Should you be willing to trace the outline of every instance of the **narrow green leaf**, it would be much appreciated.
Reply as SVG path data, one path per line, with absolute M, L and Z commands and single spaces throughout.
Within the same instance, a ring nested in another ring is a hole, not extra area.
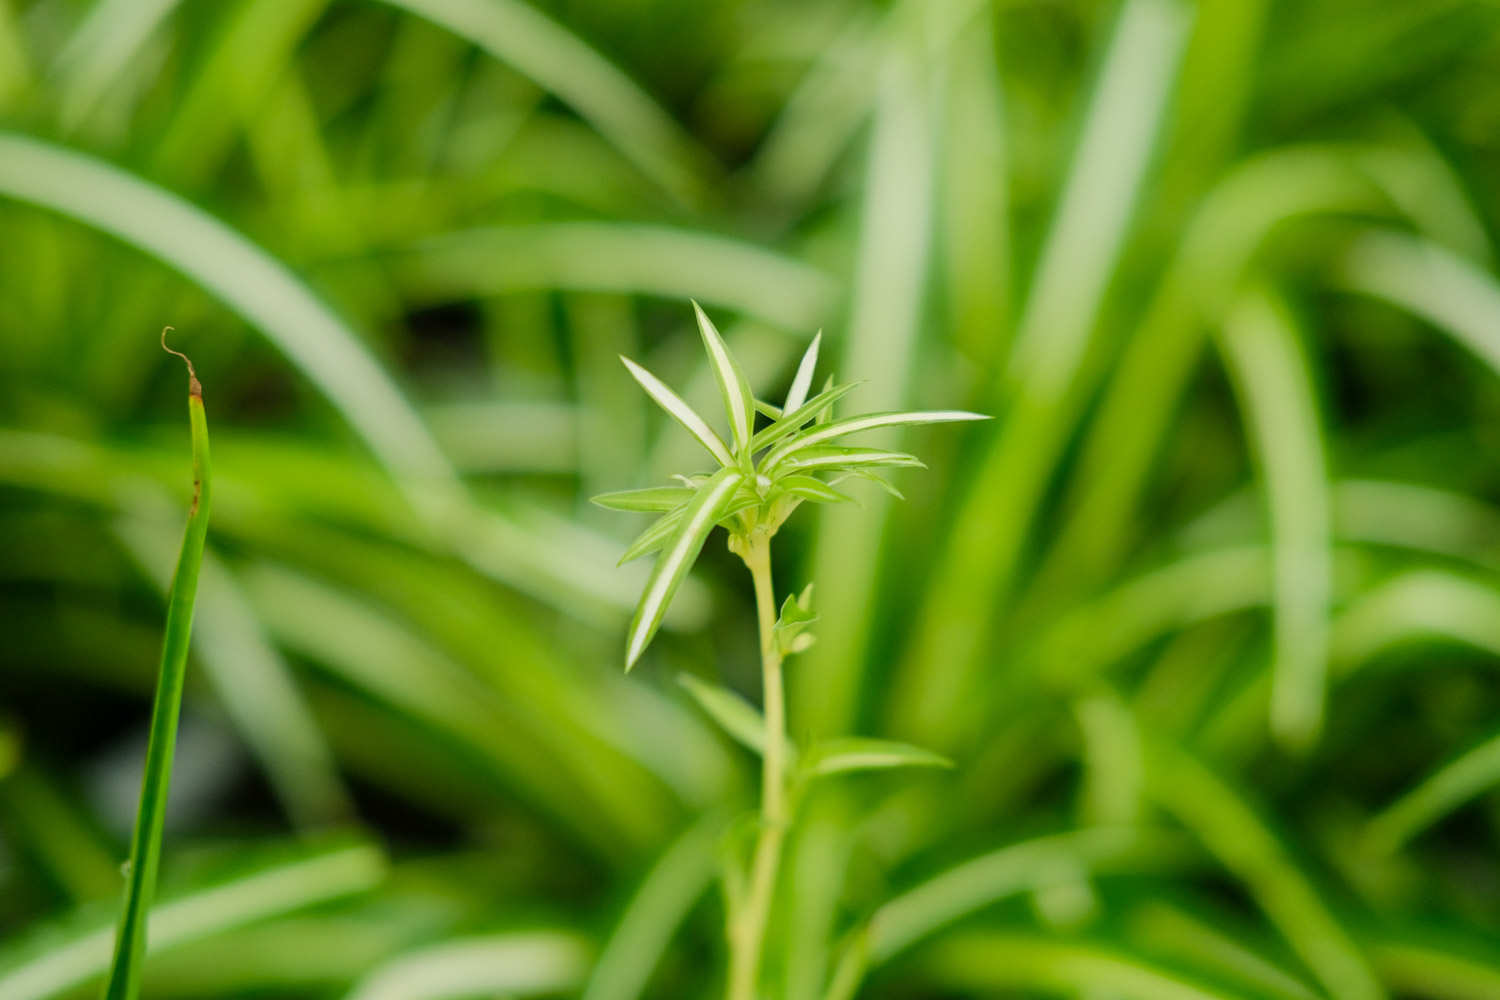
M 774 421 L 780 418 L 783 414 L 782 408 L 757 398 L 754 402 L 755 409 L 763 415 Z
M 652 374 L 634 362 L 622 355 L 621 359 L 634 378 L 660 406 L 694 436 L 713 456 L 722 465 L 732 465 L 734 460 L 724 442 L 698 414 L 680 397 Z
M 1500 734 L 1495 734 L 1428 776 L 1371 821 L 1367 829 L 1368 841 L 1374 849 L 1382 853 L 1394 852 L 1419 833 L 1467 801 L 1500 784 Z
M 777 484 L 779 488 L 791 494 L 816 503 L 837 503 L 852 502 L 852 498 L 834 489 L 826 483 L 811 476 L 801 475 L 792 475 L 780 479 Z
M 787 468 L 800 469 L 824 469 L 840 471 L 854 467 L 899 467 L 926 468 L 925 463 L 911 454 L 887 450 L 863 448 L 843 448 L 831 446 L 821 446 L 801 450 L 783 462 Z
M 591 956 L 584 940 L 574 932 L 557 930 L 537 930 L 508 932 L 447 940 L 397 956 L 370 972 L 349 996 L 349 1000 L 458 1000 L 469 997 L 502 995 L 510 997 L 571 993 L 582 984 Z
M 745 454 L 753 434 L 754 414 L 754 397 L 747 379 L 712 322 L 695 301 L 693 306 L 702 338 L 713 368 L 729 420 L 736 453 Z
M 848 772 L 908 767 L 926 767 L 949 768 L 954 766 L 949 759 L 929 750 L 893 741 L 864 738 L 841 738 L 821 742 L 808 752 L 806 766 L 808 773 L 814 776 L 823 776 Z
M 743 474 L 733 469 L 720 469 L 683 511 L 681 524 L 655 565 L 629 629 L 625 669 L 630 669 L 654 635 L 669 603 L 699 553 L 706 538 L 732 500 Z
M 782 410 L 787 413 L 794 412 L 806 402 L 817 360 L 821 341 L 821 330 L 814 338 L 801 360 Z
M 819 412 L 824 412 L 839 399 L 863 383 L 853 382 L 831 387 L 793 411 L 785 411 L 774 423 L 755 434 L 750 447 L 751 453 L 757 453 L 773 445 L 794 433 L 813 420 Z
M 763 753 L 765 741 L 764 721 L 760 712 L 740 695 L 721 686 L 709 683 L 689 674 L 681 674 L 678 681 L 704 712 L 737 742 L 758 754 Z
M 642 556 L 656 551 L 664 546 L 681 521 L 682 514 L 687 505 L 683 504 L 681 508 L 668 512 L 654 522 L 633 541 L 619 558 L 617 565 L 624 565 Z
M 834 421 L 811 429 L 782 443 L 770 453 L 762 464 L 764 468 L 770 469 L 789 457 L 807 448 L 847 435 L 888 426 L 925 424 L 932 423 L 985 420 L 988 416 L 964 411 L 910 411 L 871 414 Z
M 833 408 L 832 403 L 818 412 L 814 420 L 814 425 L 819 426 L 827 424 L 832 420 Z M 833 375 L 831 373 L 825 381 L 823 391 L 827 391 L 833 388 L 835 383 Z
M 134 1000 L 139 996 L 141 969 L 146 951 L 147 920 L 155 890 L 180 707 L 185 678 L 195 598 L 208 525 L 211 491 L 211 476 L 209 444 L 201 386 L 187 357 L 167 347 L 163 330 L 163 348 L 184 358 L 189 372 L 189 401 L 194 489 L 181 549 L 168 597 L 168 608 L 138 814 L 127 869 L 127 889 L 104 1000 Z
M 692 497 L 694 490 L 687 486 L 667 486 L 605 493 L 592 498 L 591 502 L 606 509 L 630 512 L 661 512 L 670 511 L 682 506 Z
M 830 485 L 836 485 L 851 477 L 865 480 L 874 483 L 890 496 L 897 500 L 902 501 L 906 499 L 904 494 L 886 479 L 866 467 L 855 467 L 846 470 L 845 474 L 833 480 Z

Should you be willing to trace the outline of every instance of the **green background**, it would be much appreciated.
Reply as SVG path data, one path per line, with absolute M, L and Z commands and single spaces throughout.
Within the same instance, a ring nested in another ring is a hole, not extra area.
M 718 858 L 754 809 L 757 763 L 698 712 L 676 680 L 684 672 L 758 695 L 750 580 L 716 535 L 642 664 L 623 676 L 623 632 L 647 566 L 613 564 L 639 523 L 589 506 L 588 496 L 704 470 L 704 455 L 636 389 L 616 355 L 635 357 L 709 414 L 718 404 L 687 299 L 705 305 L 764 398 L 779 399 L 810 336 L 824 330 L 823 374 L 866 381 L 846 410 L 969 407 L 995 421 L 886 435 L 932 467 L 897 474 L 905 504 L 865 488 L 862 507 L 800 512 L 775 543 L 781 592 L 816 581 L 818 645 L 788 665 L 792 738 L 855 733 L 910 741 L 951 755 L 953 771 L 855 776 L 804 802 L 770 929 L 769 996 L 816 1000 L 839 959 L 864 949 L 868 998 L 1500 997 L 1500 436 L 1500 285 L 1493 274 L 1500 187 L 1500 10 L 1493 3 L 1363 0 L 1049 2 L 790 0 L 0 1 L 0 997 L 92 996 L 108 959 L 171 565 L 190 487 L 182 366 L 156 345 L 163 324 L 198 365 L 214 444 L 215 496 L 145 996 L 190 998 L 711 997 L 723 987 Z

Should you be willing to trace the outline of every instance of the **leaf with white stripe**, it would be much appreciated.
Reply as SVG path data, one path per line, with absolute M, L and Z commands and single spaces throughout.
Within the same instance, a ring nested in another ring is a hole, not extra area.
M 672 510 L 686 503 L 696 491 L 688 486 L 668 486 L 606 493 L 592 497 L 591 502 L 606 509 L 630 512 L 663 512 Z
M 838 470 L 858 468 L 892 467 L 926 468 L 925 464 L 915 456 L 907 453 L 880 449 L 860 448 L 848 448 L 833 446 L 816 446 L 798 452 L 783 463 L 787 469 L 811 470 Z
M 629 629 L 625 669 L 630 670 L 653 637 L 672 598 L 697 557 L 707 536 L 735 499 L 743 474 L 737 470 L 725 468 L 714 474 L 682 512 L 681 521 L 653 569 Z
M 964 411 L 911 411 L 878 413 L 842 419 L 815 427 L 783 443 L 770 453 L 763 464 L 765 468 L 772 468 L 787 458 L 807 448 L 854 433 L 890 426 L 984 420 L 987 416 Z
M 702 443 L 722 467 L 734 464 L 734 460 L 724 442 L 700 416 L 680 397 L 647 370 L 622 355 L 621 359 L 634 378 L 661 407 Z
M 668 512 L 654 522 L 639 535 L 627 548 L 616 564 L 622 566 L 638 558 L 656 551 L 663 547 L 676 529 L 681 520 L 684 504 L 681 508 Z
M 751 444 L 751 453 L 757 453 L 794 434 L 835 402 L 863 383 L 852 382 L 828 388 L 810 401 L 806 401 L 794 411 L 786 411 L 770 425 L 755 434 Z
M 825 503 L 836 503 L 851 502 L 852 498 L 834 489 L 830 485 L 810 476 L 802 475 L 792 475 L 779 480 L 777 485 L 786 492 L 812 502 Z
M 782 410 L 786 414 L 797 410 L 806 402 L 817 360 L 821 341 L 821 331 L 819 331 L 802 358 Z
M 949 759 L 929 750 L 899 742 L 866 738 L 841 738 L 825 741 L 815 746 L 808 752 L 805 765 L 808 773 L 815 777 L 859 771 L 912 767 L 952 768 L 953 764 Z
M 755 400 L 746 377 L 732 356 L 717 329 L 698 304 L 694 301 L 693 306 L 702 338 L 716 376 L 730 424 L 736 453 L 745 454 L 753 433 Z
M 758 754 L 763 754 L 765 742 L 765 725 L 761 713 L 740 695 L 724 687 L 704 681 L 689 674 L 681 674 L 678 680 L 702 710 L 739 743 Z

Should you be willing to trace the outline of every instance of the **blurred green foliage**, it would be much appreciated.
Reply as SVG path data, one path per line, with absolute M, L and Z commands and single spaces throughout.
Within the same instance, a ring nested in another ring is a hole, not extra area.
M 956 769 L 819 790 L 792 835 L 770 934 L 775 997 L 1500 997 L 1500 457 L 1500 298 L 1493 248 L 1500 194 L 1500 8 L 1455 0 L 1123 0 L 1119 2 L 540 0 L 0 0 L 0 997 L 90 996 L 107 964 L 172 555 L 187 498 L 180 368 L 155 345 L 167 322 L 197 363 L 215 436 L 216 492 L 145 992 L 150 997 L 716 996 L 724 973 L 716 858 L 753 802 L 755 760 L 701 717 L 675 677 L 684 672 L 754 692 L 756 646 L 742 571 L 712 545 L 638 670 L 620 675 L 621 636 L 647 566 L 613 567 L 629 529 L 585 500 L 695 466 L 695 446 L 647 404 L 616 360 L 636 356 L 707 413 L 716 403 L 686 298 L 712 312 L 757 389 L 784 388 L 812 331 L 861 410 L 962 406 L 998 417 L 956 433 L 893 433 L 932 464 L 897 505 L 872 489 L 856 516 L 807 521 L 777 540 L 782 587 L 818 581 L 819 643 L 789 673 L 792 736 L 882 735 L 942 750 Z

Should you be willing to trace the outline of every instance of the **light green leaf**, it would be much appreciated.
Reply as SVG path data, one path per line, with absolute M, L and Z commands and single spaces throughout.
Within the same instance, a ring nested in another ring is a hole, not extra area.
M 800 595 L 788 595 L 782 605 L 778 619 L 773 627 L 773 638 L 783 656 L 804 651 L 812 645 L 815 637 L 805 632 L 808 626 L 817 621 L 818 616 L 811 611 L 813 584 L 809 583 Z
M 754 436 L 751 446 L 752 453 L 760 452 L 794 433 L 813 420 L 820 412 L 824 412 L 839 399 L 863 383 L 851 382 L 825 390 L 793 411 L 786 411 L 771 425 L 763 429 Z
M 779 419 L 783 414 L 782 408 L 760 399 L 755 399 L 754 404 L 757 411 L 774 421 Z
M 829 485 L 813 477 L 804 475 L 792 475 L 779 480 L 777 486 L 785 492 L 809 501 L 820 503 L 838 503 L 851 502 L 852 498 L 834 489 Z
M 687 505 L 683 504 L 681 508 L 668 512 L 654 522 L 633 541 L 619 558 L 617 565 L 623 565 L 663 547 L 681 521 L 682 514 Z
M 592 498 L 591 502 L 606 509 L 630 512 L 661 512 L 670 511 L 682 506 L 692 497 L 694 490 L 687 486 L 667 486 L 605 493 Z
M 621 359 L 634 378 L 660 406 L 694 436 L 713 456 L 722 465 L 732 465 L 734 460 L 724 442 L 698 414 L 680 397 L 647 370 L 622 355 Z
M 809 751 L 805 767 L 808 773 L 815 777 L 848 772 L 909 767 L 927 767 L 950 768 L 954 765 L 948 758 L 928 750 L 899 742 L 866 738 L 841 738 L 825 741 L 815 746 Z
M 764 753 L 765 729 L 761 713 L 741 696 L 727 688 L 707 682 L 688 674 L 681 674 L 678 681 L 704 712 L 737 742 L 758 754 Z
M 818 357 L 821 339 L 821 331 L 819 331 L 802 358 L 782 410 L 788 414 L 800 408 L 807 399 Z
M 984 415 L 963 411 L 909 411 L 871 414 L 834 421 L 816 427 L 781 444 L 770 453 L 761 465 L 769 470 L 791 456 L 807 448 L 847 435 L 888 426 L 981 420 L 990 419 Z
M 843 448 L 831 446 L 823 446 L 801 450 L 783 463 L 786 467 L 796 469 L 816 469 L 843 470 L 855 467 L 899 467 L 926 468 L 926 464 L 911 454 L 887 450 L 863 448 Z
M 866 467 L 855 467 L 847 470 L 845 474 L 832 481 L 832 485 L 836 485 L 851 477 L 862 479 L 874 483 L 893 498 L 902 501 L 906 499 L 903 493 L 892 484 L 884 478 Z
M 729 420 L 736 453 L 745 454 L 752 436 L 754 421 L 754 397 L 747 379 L 712 322 L 695 300 L 693 305 L 699 328 L 715 374 Z
M 583 980 L 591 957 L 584 940 L 570 931 L 534 930 L 452 939 L 397 956 L 370 972 L 346 1000 L 454 1000 L 472 996 L 557 994 L 576 990 Z
M 654 635 L 669 603 L 699 553 L 706 538 L 732 500 L 744 474 L 732 469 L 720 469 L 681 513 L 682 522 L 654 567 L 629 629 L 625 669 L 630 669 Z

